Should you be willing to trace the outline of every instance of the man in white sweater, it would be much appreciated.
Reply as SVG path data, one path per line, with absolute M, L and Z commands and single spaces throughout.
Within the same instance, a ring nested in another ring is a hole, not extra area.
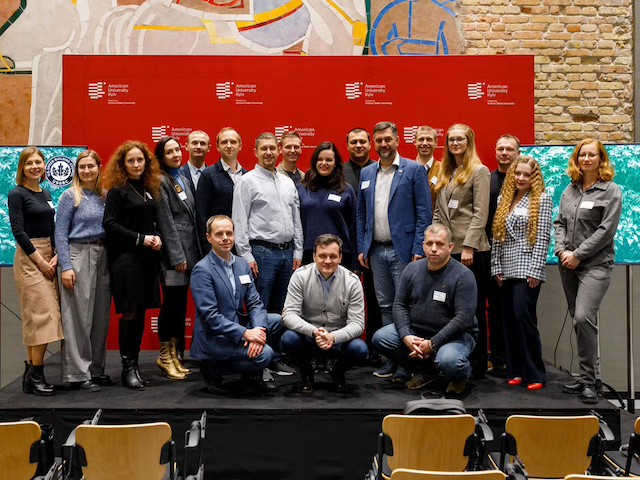
M 289 330 L 284 333 L 281 343 L 282 350 L 300 369 L 301 381 L 297 389 L 303 393 L 312 393 L 314 387 L 311 360 L 314 357 L 336 358 L 336 362 L 331 372 L 334 390 L 340 393 L 347 392 L 345 373 L 351 366 L 365 363 L 368 352 L 366 344 L 359 336 L 364 332 L 364 298 L 361 283 L 358 277 L 340 265 L 342 257 L 342 240 L 333 234 L 323 234 L 316 239 L 314 245 L 314 262 L 298 269 L 294 272 L 289 283 L 283 313 L 283 321 Z

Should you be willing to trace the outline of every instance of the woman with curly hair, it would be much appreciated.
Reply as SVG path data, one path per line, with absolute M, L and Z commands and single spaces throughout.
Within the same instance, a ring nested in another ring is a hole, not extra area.
M 66 338 L 61 345 L 62 380 L 84 391 L 91 392 L 100 391 L 100 385 L 113 385 L 110 377 L 104 373 L 106 354 L 106 344 L 110 314 L 111 294 L 106 251 L 104 244 L 106 234 L 102 225 L 105 206 L 105 193 L 102 187 L 100 158 L 94 150 L 85 150 L 79 154 L 76 160 L 72 184 L 61 196 L 58 204 L 57 221 L 55 235 L 61 271 L 61 282 L 64 288 L 60 289 L 60 299 L 63 330 Z
M 116 150 L 107 164 L 105 186 L 108 190 L 103 221 L 103 226 L 107 234 L 107 252 L 112 291 L 116 312 L 122 314 L 119 323 L 119 345 L 122 362 L 122 382 L 125 387 L 142 390 L 147 383 L 139 376 L 138 359 L 144 327 L 145 309 L 160 307 L 159 296 L 158 271 L 162 242 L 156 227 L 157 215 L 157 203 L 160 193 L 160 170 L 157 160 L 146 145 L 138 141 L 127 141 Z
M 487 367 L 487 335 L 486 312 L 487 286 L 490 281 L 490 246 L 485 229 L 488 217 L 490 194 L 490 173 L 487 167 L 483 165 L 476 151 L 474 131 L 468 126 L 463 124 L 454 124 L 447 131 L 445 140 L 444 153 L 437 175 L 430 180 L 436 193 L 436 201 L 434 209 L 433 223 L 441 223 L 450 228 L 454 245 L 451 256 L 472 270 L 474 274 L 478 288 L 476 315 L 479 332 L 476 346 L 471 359 L 474 379 L 482 377 Z
M 300 197 L 300 212 L 304 235 L 304 242 L 302 263 L 307 264 L 313 262 L 313 249 L 315 240 L 319 235 L 329 233 L 336 235 L 343 241 L 342 250 L 342 265 L 351 270 L 355 268 L 353 262 L 357 260 L 354 255 L 356 228 L 355 220 L 356 204 L 356 196 L 354 190 L 346 181 L 342 172 L 342 160 L 337 148 L 332 142 L 323 141 L 315 149 L 311 156 L 310 167 L 301 183 L 296 186 Z
M 595 139 L 584 139 L 577 144 L 570 157 L 567 171 L 572 183 L 562 192 L 558 217 L 554 220 L 555 234 L 555 253 L 559 260 L 560 274 L 570 314 L 573 318 L 579 359 L 580 377 L 577 383 L 564 385 L 563 392 L 579 394 L 584 404 L 596 404 L 599 400 L 598 395 L 602 389 L 599 367 L 597 314 L 602 300 L 609 286 L 614 262 L 614 239 L 621 213 L 621 193 L 619 187 L 611 181 L 614 174 L 608 155 L 601 142 Z
M 491 273 L 502 290 L 502 314 L 506 356 L 509 385 L 518 385 L 524 382 L 529 390 L 536 390 L 544 387 L 546 380 L 546 371 L 542 358 L 540 337 L 538 332 L 536 308 L 542 282 L 546 281 L 546 258 L 550 237 L 552 209 L 552 199 L 545 191 L 544 182 L 539 164 L 531 157 L 520 155 L 511 165 L 506 174 L 493 224 L 493 240 L 491 254 Z

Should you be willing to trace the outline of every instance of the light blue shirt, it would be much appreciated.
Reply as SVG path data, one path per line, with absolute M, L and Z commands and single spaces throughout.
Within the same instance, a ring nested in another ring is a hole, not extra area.
M 219 260 L 219 263 L 223 268 L 228 277 L 232 290 L 234 297 L 236 293 L 236 285 L 235 278 L 233 270 L 233 266 L 236 257 L 230 252 L 230 258 L 228 262 L 214 252 Z
M 327 302 L 332 284 L 335 279 L 335 271 L 332 276 L 325 280 L 323 276 L 319 271 L 318 273 L 318 277 L 320 281 L 323 288 L 324 299 L 325 303 Z

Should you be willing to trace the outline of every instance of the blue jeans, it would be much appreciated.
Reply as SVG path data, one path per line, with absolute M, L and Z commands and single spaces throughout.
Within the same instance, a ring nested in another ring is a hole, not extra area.
M 277 361 L 279 357 L 280 344 L 281 338 L 286 329 L 281 320 L 281 316 L 277 314 L 268 314 L 267 321 L 267 343 L 260 354 L 250 359 L 247 354 L 248 347 L 244 345 L 244 339 L 236 344 L 230 356 L 225 361 L 218 361 L 206 360 L 207 370 L 210 375 L 221 375 L 243 373 L 254 373 L 257 375 L 273 361 Z
M 392 245 L 383 245 L 373 242 L 369 251 L 369 257 L 370 265 L 373 276 L 375 293 L 381 312 L 383 326 L 393 324 L 392 308 L 401 275 L 407 264 L 400 259 Z
M 475 345 L 475 341 L 472 336 L 464 332 L 461 337 L 445 344 L 438 348 L 435 356 L 434 363 L 439 373 L 452 379 L 468 379 L 471 374 L 471 368 L 469 357 Z M 394 324 L 383 327 L 375 333 L 372 342 L 376 349 L 396 363 L 410 369 L 421 364 L 424 360 L 414 361 L 409 355 L 409 350 L 399 336 Z
M 368 352 L 366 344 L 361 338 L 355 338 L 349 341 L 339 344 L 335 344 L 328 350 L 320 349 L 317 345 L 314 338 L 299 333 L 292 330 L 287 330 L 282 337 L 281 344 L 283 353 L 293 360 L 297 364 L 310 361 L 312 357 L 325 357 L 342 359 L 346 361 L 349 366 L 357 365 L 361 365 L 365 363 Z
M 252 253 L 257 264 L 259 272 L 256 281 L 256 288 L 267 311 L 280 314 L 282 313 L 289 280 L 293 272 L 292 268 L 293 258 L 293 251 L 291 247 L 286 249 L 270 249 L 260 245 L 252 244 Z

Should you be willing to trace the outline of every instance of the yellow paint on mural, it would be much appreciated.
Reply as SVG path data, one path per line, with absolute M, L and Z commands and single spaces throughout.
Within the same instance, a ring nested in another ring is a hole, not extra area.
M 77 0 L 71 0 L 71 1 L 75 6 L 77 4 Z
M 364 46 L 368 32 L 367 24 L 361 21 L 357 21 L 353 23 L 352 33 L 354 45 L 359 46 Z
M 352 25 L 354 24 L 354 22 L 338 5 L 331 0 L 326 0 L 328 4 L 332 6 L 335 10 L 336 9 L 338 13 Z
M 0 69 L 0 72 L 10 72 L 11 70 L 11 68 L 6 61 L 4 57 L 4 55 L 3 57 L 0 51 L 0 60 L 2 63 L 6 68 L 7 69 Z
M 216 32 L 215 25 L 212 20 L 208 19 L 201 19 L 208 34 L 210 39 L 210 44 L 221 44 L 238 43 L 236 38 L 232 37 L 218 37 Z
M 236 24 L 239 29 L 248 27 L 267 22 L 274 19 L 280 18 L 302 6 L 302 0 L 290 0 L 290 1 L 278 7 L 268 11 L 255 14 L 253 21 L 237 21 Z

